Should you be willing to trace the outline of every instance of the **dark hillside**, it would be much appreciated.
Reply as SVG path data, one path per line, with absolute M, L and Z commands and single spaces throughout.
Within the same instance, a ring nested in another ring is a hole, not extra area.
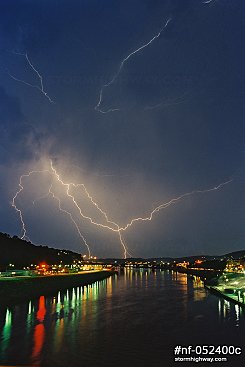
M 23 266 L 27 266 L 31 264 L 38 264 L 41 262 L 45 262 L 48 264 L 59 264 L 62 260 L 63 264 L 71 264 L 75 260 L 81 260 L 81 255 L 77 253 L 67 250 L 62 250 L 46 247 L 48 246 L 38 246 L 34 245 L 30 242 L 21 239 L 16 236 L 11 237 L 11 236 L 5 233 L 0 233 L 0 270 L 5 270 L 10 263 L 13 264 L 15 268 L 22 268 Z

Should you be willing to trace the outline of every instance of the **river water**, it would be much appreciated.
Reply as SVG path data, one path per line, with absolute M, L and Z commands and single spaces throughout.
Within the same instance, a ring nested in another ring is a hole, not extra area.
M 209 293 L 198 278 L 192 279 L 186 275 L 168 271 L 130 270 L 125 271 L 86 287 L 75 288 L 46 297 L 40 295 L 40 298 L 7 308 L 0 308 L 0 365 L 17 366 L 58 366 L 63 367 L 92 366 L 161 366 L 196 365 L 196 361 L 180 363 L 174 360 L 174 348 L 177 344 L 183 347 L 202 345 L 227 345 L 237 346 L 243 349 L 242 356 L 227 356 L 228 362 L 199 362 L 198 366 L 244 366 L 245 345 L 245 313 L 240 307 Z M 192 357 L 201 356 L 192 352 Z M 179 357 L 191 357 L 185 355 L 179 355 Z M 225 357 L 218 354 L 214 357 Z

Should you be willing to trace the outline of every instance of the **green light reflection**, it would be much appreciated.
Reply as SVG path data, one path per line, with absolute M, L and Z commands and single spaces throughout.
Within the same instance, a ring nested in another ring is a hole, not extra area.
M 6 311 L 5 322 L 2 333 L 1 347 L 0 352 L 1 355 L 4 359 L 5 355 L 6 351 L 7 351 L 10 340 L 12 325 L 12 315 L 8 307 Z

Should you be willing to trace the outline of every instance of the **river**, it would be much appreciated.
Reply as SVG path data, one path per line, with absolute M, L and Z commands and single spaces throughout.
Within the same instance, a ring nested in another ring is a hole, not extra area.
M 195 361 L 182 363 L 173 360 L 184 355 L 174 355 L 175 346 L 201 345 L 214 346 L 230 345 L 242 348 L 242 356 L 227 356 L 228 362 L 212 363 L 212 366 L 243 366 L 244 359 L 245 312 L 240 307 L 209 293 L 199 278 L 192 279 L 186 275 L 168 271 L 130 270 L 125 270 L 119 274 L 85 287 L 75 288 L 46 297 L 41 296 L 37 299 L 6 308 L 0 306 L 0 365 L 23 366 L 92 367 L 133 365 L 142 366 L 162 366 L 195 365 Z M 206 366 L 211 363 L 199 361 L 198 366 Z M 224 355 L 216 353 L 216 357 L 224 357 Z M 201 357 L 195 352 L 192 357 Z

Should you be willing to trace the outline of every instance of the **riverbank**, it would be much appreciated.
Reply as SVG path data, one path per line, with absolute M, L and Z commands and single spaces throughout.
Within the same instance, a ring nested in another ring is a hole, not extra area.
M 215 283 L 217 284 L 218 279 L 221 274 L 221 271 L 214 270 L 212 269 L 208 270 L 190 269 L 178 269 L 177 272 L 182 273 L 184 273 L 191 276 L 196 276 L 200 277 L 204 282 L 206 290 L 207 289 L 212 293 L 219 297 L 221 297 L 236 304 L 237 304 L 242 307 L 245 308 L 245 299 L 243 295 L 244 292 L 242 291 L 237 290 L 237 287 L 233 286 L 229 285 L 231 286 L 226 285 L 225 287 L 222 285 L 214 285 Z
M 0 278 L 0 305 L 7 305 L 19 303 L 27 299 L 40 297 L 38 296 L 43 295 L 49 295 L 61 290 L 69 289 L 70 288 L 80 286 L 84 286 L 106 278 L 110 276 L 116 272 L 109 270 L 104 270 L 100 271 L 93 271 L 74 274 L 55 275 L 45 276 L 27 277 L 25 276 L 9 278 Z
M 240 300 L 238 295 L 234 293 L 226 293 L 223 287 L 221 286 L 215 286 L 205 285 L 206 290 L 207 289 L 214 294 L 227 300 L 237 304 L 242 307 L 245 308 L 245 304 L 240 296 Z

